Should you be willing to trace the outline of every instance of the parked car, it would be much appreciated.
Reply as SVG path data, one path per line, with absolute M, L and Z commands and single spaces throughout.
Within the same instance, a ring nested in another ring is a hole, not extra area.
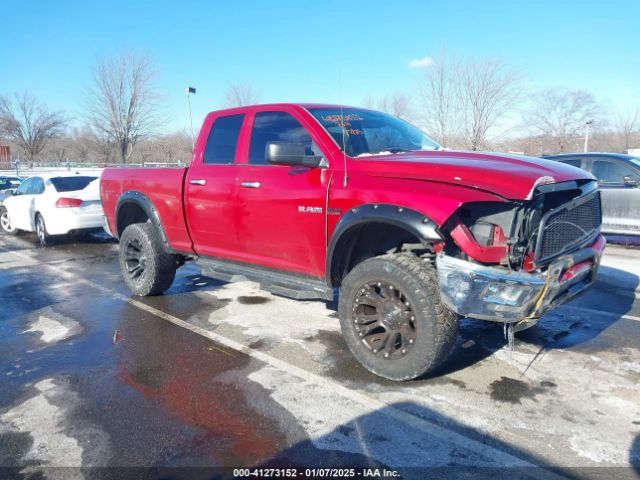
M 12 229 L 5 209 L 2 209 L 3 203 L 6 198 L 14 193 L 15 189 L 22 183 L 23 179 L 19 177 L 13 176 L 0 176 L 0 229 L 4 230 L 5 225 L 8 229 Z
M 602 232 L 613 234 L 625 234 L 640 235 L 640 158 L 631 155 L 612 153 L 592 153 L 575 153 L 543 156 L 543 158 L 551 159 L 589 171 L 597 180 L 601 190 L 603 214 Z
M 394 380 L 410 380 L 436 368 L 447 358 L 457 340 L 459 315 L 503 323 L 511 340 L 514 332 L 534 325 L 545 312 L 585 291 L 593 284 L 606 240 L 600 235 L 601 207 L 597 183 L 589 172 L 557 162 L 522 156 L 444 150 L 419 129 L 391 115 L 370 110 L 331 105 L 281 104 L 244 107 L 209 113 L 201 129 L 190 167 L 173 169 L 107 168 L 102 174 L 101 193 L 109 230 L 120 239 L 120 268 L 126 283 L 135 295 L 157 295 L 170 288 L 178 268 L 188 259 L 194 259 L 205 275 L 229 281 L 239 278 L 254 280 L 273 293 L 298 299 L 333 299 L 335 287 L 340 289 L 338 310 L 343 336 L 354 357 L 373 373 Z
M 22 231 L 35 232 L 41 245 L 46 246 L 52 242 L 54 236 L 102 230 L 103 212 L 100 200 L 99 177 L 86 175 L 50 174 L 28 177 L 4 202 L 0 210 L 0 226 L 5 233 L 16 234 Z
M 8 196 L 22 183 L 23 179 L 19 177 L 13 176 L 0 176 L 0 207 L 4 199 Z
M 0 176 L 0 193 L 3 193 L 4 191 L 17 188 L 23 181 L 23 179 L 19 177 L 15 176 Z

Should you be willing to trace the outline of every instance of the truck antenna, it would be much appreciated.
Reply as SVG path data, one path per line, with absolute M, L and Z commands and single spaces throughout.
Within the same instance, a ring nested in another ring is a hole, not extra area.
M 343 188 L 347 186 L 348 178 L 347 169 L 346 142 L 347 136 L 345 120 L 343 110 L 342 80 L 342 74 L 341 61 L 338 65 L 339 96 L 340 106 L 340 125 L 342 129 L 342 142 L 343 164 Z

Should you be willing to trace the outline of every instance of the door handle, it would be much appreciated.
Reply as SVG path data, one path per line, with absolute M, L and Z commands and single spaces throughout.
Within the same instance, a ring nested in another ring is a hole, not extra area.
M 254 182 L 242 182 L 241 185 L 242 187 L 247 188 L 252 188 L 256 189 L 261 187 L 261 183 L 256 181 L 252 181 Z
M 206 185 L 206 180 L 202 179 L 192 179 L 191 181 L 190 179 L 190 184 L 194 185 L 198 185 L 202 186 Z

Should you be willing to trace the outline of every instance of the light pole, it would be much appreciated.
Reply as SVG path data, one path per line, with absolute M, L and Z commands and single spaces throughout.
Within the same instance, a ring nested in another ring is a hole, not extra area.
M 187 87 L 185 90 L 186 95 L 188 103 L 189 110 L 190 124 L 191 133 L 192 141 L 192 153 L 195 149 L 195 140 L 193 127 L 192 114 L 190 99 L 190 94 L 195 94 L 197 90 L 193 87 Z
M 589 131 L 589 127 L 593 122 L 593 120 L 587 120 L 585 123 L 585 135 L 584 148 L 584 152 L 588 152 Z

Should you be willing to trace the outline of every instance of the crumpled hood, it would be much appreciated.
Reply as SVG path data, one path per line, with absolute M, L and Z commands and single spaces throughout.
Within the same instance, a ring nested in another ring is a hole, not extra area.
M 591 174 L 581 169 L 555 161 L 532 157 L 494 153 L 483 153 L 460 151 L 421 151 L 395 154 L 368 156 L 355 159 L 354 163 L 369 175 L 393 178 L 404 178 L 440 182 L 460 185 L 493 193 L 508 199 L 521 200 L 528 199 L 535 185 L 546 183 L 558 183 L 573 180 L 594 178 Z

